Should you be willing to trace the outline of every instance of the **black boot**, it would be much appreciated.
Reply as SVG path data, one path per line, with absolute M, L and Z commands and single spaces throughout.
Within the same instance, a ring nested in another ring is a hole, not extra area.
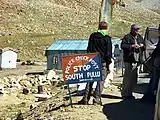
M 102 101 L 101 103 L 100 99 L 93 99 L 93 105 L 102 105 Z
M 88 101 L 84 96 L 79 102 L 78 100 L 78 104 L 88 105 Z
M 84 96 L 83 97 L 79 102 L 78 100 L 78 104 L 82 104 L 87 105 L 89 104 L 90 97 L 91 95 L 92 87 L 93 83 L 87 83 Z
M 93 104 L 96 105 L 102 105 L 102 104 L 99 93 L 96 91 L 95 91 L 93 95 L 94 99 L 93 100 Z

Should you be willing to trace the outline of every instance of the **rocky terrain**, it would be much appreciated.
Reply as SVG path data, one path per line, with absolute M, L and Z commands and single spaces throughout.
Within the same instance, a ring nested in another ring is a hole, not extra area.
M 121 70 L 116 73 L 112 82 L 108 87 L 104 89 L 102 96 L 102 106 L 98 105 L 93 105 L 92 98 L 89 102 L 89 105 L 81 105 L 76 103 L 82 98 L 82 94 L 77 94 L 77 87 L 75 86 L 70 87 L 72 98 L 72 106 L 71 106 L 69 97 L 69 93 L 66 85 L 64 84 L 61 71 L 54 70 L 46 71 L 44 68 L 45 65 L 24 65 L 23 66 L 19 65 L 17 69 L 9 70 L 5 70 L 1 71 L 0 84 L 0 108 L 1 106 L 0 113 L 0 119 L 3 120 L 143 120 L 153 120 L 154 112 L 154 104 L 143 103 L 138 100 L 122 101 L 120 93 L 121 83 L 122 79 L 121 75 Z M 43 86 L 43 92 L 39 93 L 40 87 L 38 86 Z
M 96 106 L 92 105 L 92 101 L 90 101 L 90 106 L 86 106 L 75 104 L 80 100 L 82 96 L 76 96 L 77 87 L 72 87 L 71 90 L 73 93 L 72 95 L 73 107 L 72 109 L 69 98 L 67 86 L 64 85 L 63 78 L 61 71 L 53 70 L 48 71 L 44 70 L 44 65 L 40 64 L 36 65 L 18 65 L 17 69 L 10 70 L 6 69 L 1 71 L 0 84 L 0 102 L 1 106 L 0 115 L 0 119 L 5 120 L 16 120 L 14 119 L 21 120 L 39 120 L 37 119 L 46 120 L 67 120 L 65 119 L 74 120 L 78 119 L 81 120 L 89 120 L 93 119 L 95 120 L 100 119 L 102 120 L 106 118 L 104 114 L 100 111 L 104 106 Z M 118 86 L 113 85 L 108 88 L 104 91 L 116 96 L 118 97 L 114 100 L 105 98 L 103 101 L 104 103 L 109 102 L 116 102 L 121 100 L 119 96 L 120 96 Z M 43 86 L 43 92 L 39 94 L 39 86 Z M 87 114 L 89 115 L 83 115 L 85 110 Z M 120 85 L 121 81 L 119 84 Z

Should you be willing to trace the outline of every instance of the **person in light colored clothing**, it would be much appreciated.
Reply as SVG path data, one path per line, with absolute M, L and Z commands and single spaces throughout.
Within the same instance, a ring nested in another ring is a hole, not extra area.
M 112 59 L 111 58 L 112 62 L 109 66 L 109 69 L 110 71 L 107 76 L 105 80 L 104 87 L 104 88 L 108 88 L 110 85 L 113 79 L 114 71 L 114 60 Z

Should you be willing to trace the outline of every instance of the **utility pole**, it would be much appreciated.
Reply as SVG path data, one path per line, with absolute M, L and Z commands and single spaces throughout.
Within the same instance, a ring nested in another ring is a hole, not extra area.
M 112 2 L 116 0 L 102 0 L 101 5 L 99 16 L 99 23 L 101 21 L 110 22 L 112 19 L 113 5 L 114 3 Z
M 125 7 L 125 5 L 124 0 L 102 0 L 101 2 L 101 6 L 99 12 L 99 22 L 102 21 L 104 21 L 108 23 L 109 25 L 109 29 L 111 26 L 112 22 L 112 18 L 114 5 L 116 5 L 116 4 L 120 6 Z
M 101 2 L 101 6 L 99 12 L 99 22 L 104 21 L 108 23 L 108 33 L 110 30 L 112 22 L 112 17 L 113 7 L 114 3 L 112 2 L 116 0 L 102 0 Z

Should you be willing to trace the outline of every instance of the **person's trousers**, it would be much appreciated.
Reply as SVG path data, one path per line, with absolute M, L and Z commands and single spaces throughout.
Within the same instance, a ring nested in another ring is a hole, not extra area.
M 137 84 L 137 80 L 138 76 L 137 69 L 136 65 L 131 64 L 133 63 L 124 62 L 125 69 L 123 79 L 122 85 L 122 89 L 121 93 L 122 97 L 125 97 L 132 96 L 132 93 L 136 84 Z
M 102 80 L 98 81 L 97 84 L 97 85 L 94 92 L 93 93 L 93 97 L 98 100 L 99 100 L 100 96 L 100 95 L 102 92 L 104 87 L 104 83 L 107 76 L 107 72 L 106 63 L 102 63 Z M 92 87 L 94 82 L 88 82 L 85 89 L 85 93 L 83 97 L 83 100 L 88 102 L 90 99 L 90 98 L 92 91 L 93 88 Z

